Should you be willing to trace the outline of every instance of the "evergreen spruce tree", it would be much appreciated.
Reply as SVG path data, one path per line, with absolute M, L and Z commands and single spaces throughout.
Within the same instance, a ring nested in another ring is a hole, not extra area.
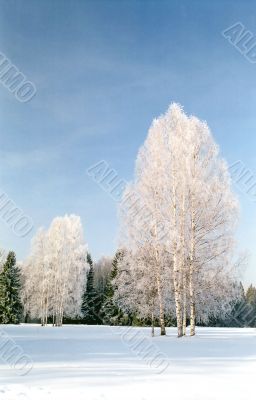
M 118 271 L 118 263 L 123 256 L 123 251 L 119 249 L 116 253 L 112 263 L 112 267 L 109 279 L 108 280 L 106 288 L 105 298 L 101 308 L 101 316 L 104 322 L 104 324 L 115 325 L 119 324 L 122 321 L 123 315 L 122 311 L 114 304 L 113 300 L 115 289 L 114 279 L 116 278 Z
M 93 262 L 90 254 L 88 252 L 87 257 L 87 261 L 90 267 L 89 268 L 89 272 L 88 270 L 87 277 L 86 288 L 83 296 L 82 307 L 81 309 L 83 318 L 83 322 L 87 324 L 95 324 L 99 323 L 98 313 L 97 300 L 97 294 L 94 287 L 94 271 Z
M 248 312 L 247 320 L 247 324 L 248 326 L 255 327 L 256 325 L 256 288 L 252 285 L 250 285 L 246 293 L 246 300 L 248 304 L 248 306 L 251 312 L 250 311 L 250 315 Z
M 87 253 L 87 263 L 89 264 L 90 268 L 93 267 L 93 263 L 92 258 L 90 253 Z
M 6 261 L 3 266 L 2 272 L 0 274 L 0 323 L 7 324 L 11 323 L 16 324 L 20 323 L 22 318 L 22 305 L 20 297 L 20 290 L 21 288 L 20 273 L 19 269 L 16 265 L 16 259 L 15 254 L 12 250 L 8 255 Z
M 256 288 L 251 284 L 247 290 L 246 295 L 246 299 L 250 304 L 255 305 L 256 305 Z
M 248 291 L 250 293 L 250 287 L 247 291 L 246 294 L 242 283 L 240 281 L 239 288 L 240 296 L 239 300 L 235 301 L 233 307 L 231 314 L 224 319 L 223 321 L 220 317 L 221 324 L 218 326 L 236 327 L 240 327 L 253 326 L 255 318 L 255 311 L 252 305 L 249 300 L 250 294 L 248 295 Z

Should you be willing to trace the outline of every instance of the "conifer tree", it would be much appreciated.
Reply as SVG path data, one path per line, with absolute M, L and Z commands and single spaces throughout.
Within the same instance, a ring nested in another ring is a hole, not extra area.
M 247 325 L 252 327 L 256 326 L 256 288 L 251 284 L 247 290 L 246 295 L 246 300 L 251 314 L 247 315 Z
M 20 297 L 21 284 L 20 279 L 20 271 L 16 264 L 16 259 L 14 251 L 10 251 L 4 264 L 3 269 L 0 275 L 0 323 L 7 324 L 11 323 L 16 324 L 20 323 L 22 318 L 22 305 Z
M 105 324 L 116 325 L 121 321 L 123 314 L 121 310 L 117 306 L 114 302 L 113 299 L 116 287 L 114 281 L 117 276 L 118 270 L 118 265 L 119 261 L 123 258 L 124 254 L 122 250 L 117 250 L 114 258 L 112 263 L 112 267 L 109 279 L 108 280 L 106 288 L 105 299 L 102 305 L 101 311 L 101 315 Z
M 256 306 L 256 288 L 251 284 L 247 290 L 246 294 L 246 298 L 247 302 L 248 302 L 253 305 Z
M 87 324 L 97 324 L 99 321 L 98 315 L 97 298 L 97 294 L 94 287 L 94 271 L 93 262 L 90 254 L 88 252 L 87 257 L 87 262 L 89 265 L 89 270 L 87 274 L 87 277 L 86 288 L 83 296 L 82 309 L 81 308 L 83 318 L 83 322 Z

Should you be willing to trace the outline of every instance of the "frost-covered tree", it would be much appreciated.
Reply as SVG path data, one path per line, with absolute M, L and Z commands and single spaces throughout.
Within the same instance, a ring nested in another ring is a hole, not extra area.
M 102 297 L 105 293 L 108 280 L 109 279 L 112 267 L 113 257 L 103 256 L 94 264 L 94 279 L 95 289 L 100 296 L 101 293 Z
M 128 185 L 125 191 L 120 210 L 121 220 L 121 245 L 132 251 L 134 255 L 142 248 L 150 248 L 151 252 L 150 258 L 155 261 L 148 263 L 148 272 L 155 281 L 157 289 L 159 313 L 159 317 L 161 329 L 161 335 L 165 335 L 164 304 L 163 292 L 165 289 L 164 275 L 165 277 L 165 267 L 163 253 L 163 236 L 165 233 L 162 229 L 162 224 L 163 220 L 161 206 L 161 198 L 163 191 L 163 182 L 162 178 L 164 173 L 163 166 L 162 152 L 164 149 L 164 144 L 160 139 L 157 143 L 159 148 L 155 145 L 151 134 L 149 134 L 149 138 L 141 149 L 138 156 L 136 164 L 136 176 L 134 182 Z M 163 146 L 162 151 L 159 149 Z
M 218 149 L 214 142 L 207 125 L 194 117 L 185 117 L 188 126 L 186 131 L 186 156 L 183 160 L 186 166 L 183 173 L 183 181 L 185 181 L 185 188 L 180 187 L 176 190 L 182 189 L 180 196 L 187 195 L 187 205 L 185 215 L 188 222 L 185 231 L 185 251 L 188 256 L 188 279 L 190 310 L 190 334 L 195 335 L 196 309 L 200 307 L 200 298 L 198 292 L 204 292 L 204 303 L 206 303 L 210 315 L 216 304 L 217 292 L 221 295 L 219 288 L 223 288 L 222 299 L 225 292 L 225 285 L 222 284 L 224 276 L 227 287 L 232 277 L 232 251 L 234 228 L 237 217 L 237 202 L 231 190 L 231 183 L 226 163 L 220 158 Z M 174 111 L 177 121 L 176 129 L 178 137 L 182 137 L 183 128 L 179 126 L 179 120 L 184 118 L 184 113 L 179 109 Z M 235 292 L 231 293 L 231 299 L 226 290 L 226 299 L 230 302 Z M 183 243 L 182 233 L 179 240 Z M 207 300 L 206 294 L 212 294 Z
M 247 310 L 244 312 L 245 316 L 245 321 L 247 326 L 255 327 L 256 325 L 256 287 L 255 287 L 251 284 L 246 291 L 245 300 L 248 306 L 247 305 Z
M 225 276 L 228 283 L 232 278 L 232 255 L 233 233 L 237 215 L 237 203 L 231 190 L 230 179 L 226 163 L 220 158 L 218 149 L 206 124 L 194 117 L 187 116 L 179 105 L 173 104 L 164 115 L 155 120 L 150 128 L 148 136 L 137 157 L 134 181 L 127 186 L 121 204 L 121 243 L 135 255 L 145 246 L 149 248 L 153 261 L 146 264 L 147 273 L 151 275 L 157 289 L 161 334 L 165 333 L 164 319 L 166 294 L 173 296 L 169 304 L 175 303 L 175 311 L 179 338 L 186 333 L 186 320 L 190 318 L 190 334 L 194 336 L 196 319 L 200 321 L 202 305 L 207 302 L 203 319 L 209 318 L 211 314 L 216 312 L 217 299 L 221 299 L 224 292 L 219 292 L 219 296 L 214 296 L 214 292 L 220 288 L 225 292 L 223 285 L 218 285 Z M 234 290 L 228 298 L 228 302 L 237 294 Z
M 115 280 L 118 274 L 119 264 L 123 258 L 125 254 L 123 250 L 117 250 L 117 251 L 113 259 L 112 264 L 111 271 L 109 275 L 104 296 L 104 300 L 101 307 L 100 314 L 104 324 L 117 325 L 122 318 L 122 313 L 120 309 L 115 302 L 114 299 L 115 292 L 117 288 Z
M 4 263 L 6 260 L 6 254 L 5 250 L 0 248 L 0 273 L 1 273 Z
M 2 270 L 0 274 L 0 323 L 7 324 L 17 324 L 21 322 L 22 316 L 22 306 L 20 294 L 21 288 L 20 272 L 18 267 L 16 265 L 16 257 L 14 252 L 10 251 L 4 264 Z
M 56 217 L 52 222 L 48 231 L 39 230 L 32 242 L 31 254 L 22 266 L 23 279 L 24 283 L 23 292 L 23 296 L 26 313 L 30 312 L 31 317 L 41 318 L 42 325 L 47 324 L 48 317 L 52 317 L 53 325 L 61 326 L 64 314 L 68 317 L 74 317 L 80 314 L 82 300 L 82 296 L 86 282 L 86 273 L 88 269 L 87 258 L 87 246 L 84 241 L 82 227 L 80 217 L 73 215 L 62 217 Z
M 256 308 L 256 288 L 251 284 L 248 288 L 246 292 L 246 299 L 248 302 L 249 303 L 255 306 Z
M 154 266 L 155 261 L 154 252 L 150 246 L 143 245 L 136 253 L 128 251 L 126 251 L 124 257 L 118 262 L 118 272 L 114 282 L 117 288 L 113 298 L 115 302 L 126 314 L 135 315 L 142 320 L 151 320 L 152 332 L 152 337 L 154 335 L 155 320 L 159 321 L 160 316 L 159 299 L 156 275 L 148 273 L 150 267 L 154 273 L 155 269 Z M 163 292 L 163 297 L 164 301 L 163 306 L 165 314 L 169 313 L 171 309 L 173 314 L 173 307 L 170 303 L 171 298 L 170 293 Z M 171 289 L 167 284 L 164 289 Z M 168 280 L 168 276 L 163 278 Z M 154 265 L 151 267 L 150 263 Z
M 49 261 L 49 245 L 47 233 L 44 229 L 39 229 L 32 241 L 31 253 L 27 260 L 21 265 L 23 283 L 22 298 L 24 306 L 24 312 L 26 317 L 29 316 L 41 319 L 42 326 L 47 325 L 49 313 L 50 301 L 52 290 L 52 270 Z

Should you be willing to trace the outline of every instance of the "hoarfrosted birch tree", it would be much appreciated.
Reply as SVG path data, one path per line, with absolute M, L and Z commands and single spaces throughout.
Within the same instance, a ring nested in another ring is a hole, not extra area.
M 22 298 L 24 306 L 24 311 L 25 315 L 29 314 L 33 317 L 40 318 L 42 326 L 47 324 L 48 314 L 48 305 L 50 293 L 51 277 L 51 272 L 47 263 L 48 246 L 47 233 L 44 229 L 39 229 L 35 236 L 32 240 L 31 253 L 27 260 L 22 265 L 21 263 L 22 279 L 23 283 Z
M 165 235 L 161 210 L 163 188 L 164 164 L 162 158 L 165 144 L 161 135 L 156 137 L 150 131 L 148 139 L 145 144 L 140 150 L 136 164 L 136 177 L 135 182 L 127 186 L 121 206 L 120 210 L 121 220 L 122 245 L 136 254 L 139 249 L 145 248 L 150 249 L 150 261 L 147 265 L 148 274 L 152 276 L 155 281 L 158 296 L 159 318 L 161 330 L 161 335 L 165 335 L 164 302 L 163 293 L 165 290 L 165 270 L 163 246 L 163 238 Z
M 110 276 L 112 266 L 113 258 L 107 256 L 103 256 L 95 263 L 94 272 L 95 288 L 98 293 L 103 294 L 105 293 L 106 288 L 109 276 Z
M 218 289 L 218 280 L 212 278 L 221 273 L 231 277 L 232 251 L 234 229 L 237 218 L 237 202 L 231 190 L 231 184 L 226 163 L 220 158 L 218 149 L 206 124 L 194 117 L 187 117 L 179 106 L 173 105 L 164 117 L 159 121 L 164 131 L 168 136 L 168 144 L 167 148 L 169 155 L 171 176 L 167 179 L 172 183 L 172 188 L 166 185 L 167 190 L 166 195 L 172 200 L 173 210 L 171 221 L 172 243 L 174 286 L 178 286 L 178 294 L 176 298 L 176 308 L 178 332 L 178 337 L 185 333 L 185 326 L 187 307 L 186 303 L 187 295 L 189 295 L 190 335 L 195 335 L 196 309 L 198 302 L 198 290 L 206 285 L 212 294 Z M 183 330 L 181 326 L 180 303 L 183 303 Z M 210 311 L 212 305 L 208 299 L 208 310 Z M 178 270 L 177 283 L 174 278 Z M 210 276 L 212 285 L 209 289 Z
M 80 217 L 73 215 L 63 217 L 56 217 L 47 232 L 40 230 L 37 234 L 32 244 L 32 251 L 30 256 L 23 265 L 22 269 L 24 278 L 24 285 L 23 294 L 26 307 L 26 311 L 29 311 L 32 317 L 41 318 L 42 325 L 47 324 L 47 320 L 50 315 L 53 321 L 53 325 L 61 326 L 64 314 L 67 316 L 72 317 L 79 315 L 81 307 L 82 295 L 86 282 L 86 274 L 88 267 L 86 259 L 87 251 L 87 246 L 84 241 L 83 236 L 83 232 Z
M 189 249 L 189 285 L 190 307 L 190 334 L 195 335 L 196 309 L 198 304 L 197 295 L 197 291 L 210 281 L 214 284 L 209 289 L 209 292 L 213 293 L 218 290 L 218 286 L 221 280 L 216 277 L 223 275 L 231 278 L 232 253 L 234 229 L 237 218 L 237 202 L 231 190 L 231 184 L 226 163 L 220 158 L 218 149 L 214 142 L 212 137 L 206 124 L 193 117 L 189 118 L 190 125 L 189 148 L 188 159 L 189 163 L 188 176 L 188 206 L 189 223 L 188 227 Z M 229 279 L 225 279 L 227 284 Z
M 207 125 L 196 118 L 186 116 L 179 105 L 173 103 L 164 115 L 153 122 L 146 140 L 139 152 L 136 163 L 135 180 L 126 189 L 121 206 L 121 231 L 126 233 L 120 237 L 135 254 L 145 243 L 149 244 L 155 255 L 154 264 L 148 264 L 148 273 L 155 276 L 159 300 L 160 323 L 164 334 L 164 316 L 163 305 L 165 301 L 163 295 L 166 285 L 170 286 L 172 281 L 177 320 L 178 338 L 186 333 L 187 316 L 190 320 L 190 335 L 195 335 L 196 310 L 202 300 L 198 293 L 206 293 L 203 289 L 205 285 L 212 294 L 217 289 L 218 279 L 212 279 L 213 276 L 230 276 L 230 267 L 232 263 L 232 249 L 234 228 L 237 217 L 237 203 L 232 192 L 226 163 L 219 157 L 219 153 Z M 215 296 L 207 296 L 209 316 L 211 312 L 211 301 Z M 166 264 L 167 252 L 171 260 Z M 213 283 L 209 289 L 209 280 Z
M 151 320 L 152 336 L 154 336 L 155 323 L 160 320 L 160 313 L 158 289 L 155 265 L 155 252 L 150 245 L 141 246 L 136 253 L 126 252 L 125 256 L 121 261 L 118 267 L 119 272 L 115 282 L 118 289 L 115 293 L 114 299 L 122 310 L 138 315 L 141 319 Z M 173 316 L 174 314 L 173 304 L 171 304 L 171 287 L 168 285 L 164 285 L 162 293 L 162 305 L 164 313 Z M 168 281 L 168 276 L 162 276 L 163 281 Z M 148 274 L 149 269 L 153 272 Z M 167 268 L 164 273 L 168 273 Z
M 3 265 L 6 260 L 6 252 L 4 251 L 5 250 L 0 248 L 0 273 L 3 267 Z

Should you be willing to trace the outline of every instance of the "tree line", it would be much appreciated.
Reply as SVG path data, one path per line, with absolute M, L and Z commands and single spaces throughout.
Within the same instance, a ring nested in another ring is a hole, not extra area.
M 117 306 L 114 300 L 115 294 L 118 290 L 116 286 L 116 277 L 118 273 L 118 262 L 123 255 L 122 251 L 118 250 L 113 259 L 109 257 L 102 257 L 98 262 L 93 263 L 90 253 L 87 253 L 87 261 L 90 267 L 87 273 L 87 277 L 85 286 L 82 297 L 81 310 L 79 314 L 72 317 L 64 316 L 64 323 L 98 325 L 119 325 L 142 326 L 150 326 L 152 322 L 149 318 L 142 318 L 139 314 L 126 312 Z M 21 268 L 17 265 L 15 253 L 10 251 L 1 266 L 0 279 L 0 324 L 18 324 L 22 322 L 42 322 L 39 316 L 32 318 L 30 313 L 26 313 L 26 306 L 24 303 L 22 276 Z M 219 317 L 208 322 L 207 326 L 240 327 L 256 327 L 256 288 L 252 284 L 245 290 L 241 282 L 239 286 L 241 295 L 240 300 L 234 303 L 230 314 L 223 318 Z M 176 319 L 171 315 L 166 315 L 167 326 L 176 326 Z M 48 322 L 54 325 L 54 321 L 51 316 Z M 154 324 L 159 325 L 157 317 Z

